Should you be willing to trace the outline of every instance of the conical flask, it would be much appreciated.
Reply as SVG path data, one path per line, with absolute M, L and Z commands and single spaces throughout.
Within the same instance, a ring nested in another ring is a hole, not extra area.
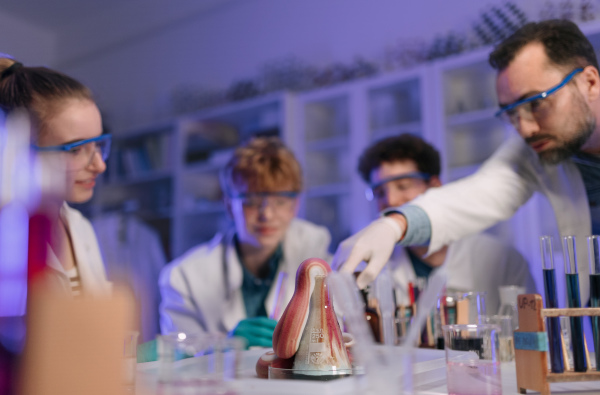
M 315 283 L 310 302 L 309 313 L 294 361 L 293 370 L 301 371 L 305 374 L 310 374 L 309 371 L 315 371 L 315 374 L 331 374 L 331 371 L 350 370 L 351 366 L 344 343 L 341 332 L 325 282 L 325 276 L 315 276 Z

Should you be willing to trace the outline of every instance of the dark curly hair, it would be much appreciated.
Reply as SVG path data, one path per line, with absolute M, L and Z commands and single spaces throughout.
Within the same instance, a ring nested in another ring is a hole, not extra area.
M 552 63 L 560 66 L 583 67 L 590 65 L 598 69 L 598 63 L 593 46 L 576 24 L 570 21 L 555 19 L 529 23 L 521 27 L 497 46 L 489 56 L 489 63 L 494 69 L 501 71 L 505 69 L 524 46 L 536 42 L 543 44 L 546 54 Z
M 410 160 L 415 163 L 419 171 L 434 176 L 439 176 L 441 170 L 439 152 L 431 145 L 418 136 L 410 134 L 401 134 L 401 135 L 385 138 L 376 142 L 365 150 L 359 159 L 358 171 L 365 182 L 369 183 L 371 174 L 373 170 L 381 166 L 382 162 L 390 162 Z

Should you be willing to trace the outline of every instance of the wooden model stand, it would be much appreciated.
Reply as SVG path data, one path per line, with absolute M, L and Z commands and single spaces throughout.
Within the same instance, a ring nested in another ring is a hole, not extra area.
M 565 350 L 563 350 L 563 360 L 565 360 L 565 371 L 561 373 L 552 373 L 548 368 L 547 352 L 543 346 L 537 349 L 520 349 L 517 339 L 519 333 L 533 334 L 538 333 L 546 333 L 545 322 L 544 318 L 565 316 L 569 317 L 586 316 L 600 316 L 600 308 L 582 308 L 548 309 L 543 308 L 542 296 L 536 294 L 527 294 L 518 296 L 519 322 L 519 330 L 515 331 L 515 357 L 518 389 L 521 394 L 525 394 L 527 389 L 538 391 L 543 395 L 551 395 L 549 383 L 558 382 L 600 381 L 600 371 L 589 370 L 590 365 L 588 352 L 588 372 L 576 372 L 567 369 Z

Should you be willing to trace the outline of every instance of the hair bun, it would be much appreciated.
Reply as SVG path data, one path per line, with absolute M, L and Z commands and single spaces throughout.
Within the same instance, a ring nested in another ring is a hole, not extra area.
M 23 64 L 19 62 L 14 62 L 14 63 L 3 71 L 0 75 L 0 80 L 1 80 L 13 74 L 19 69 L 23 67 Z

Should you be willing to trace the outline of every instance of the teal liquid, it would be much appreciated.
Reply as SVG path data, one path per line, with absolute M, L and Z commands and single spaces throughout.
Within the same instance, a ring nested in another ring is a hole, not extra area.
M 554 373 L 564 373 L 564 365 L 562 355 L 562 350 L 561 335 L 560 322 L 558 317 L 547 317 L 547 330 L 549 341 L 549 347 L 551 366 L 551 371 Z M 543 271 L 545 299 L 546 308 L 558 308 L 558 304 L 556 290 L 556 286 L 555 273 L 554 269 L 544 269 Z
M 590 274 L 590 307 L 600 307 L 600 274 Z M 600 370 L 600 317 L 591 317 L 592 323 L 594 346 L 595 350 L 596 366 L 596 370 Z
M 587 371 L 587 363 L 585 355 L 583 328 L 583 321 L 582 317 L 570 317 L 571 329 L 571 337 L 573 353 L 574 369 L 577 372 L 583 372 Z M 566 274 L 568 304 L 570 308 L 580 308 L 581 306 L 579 287 L 578 274 Z

